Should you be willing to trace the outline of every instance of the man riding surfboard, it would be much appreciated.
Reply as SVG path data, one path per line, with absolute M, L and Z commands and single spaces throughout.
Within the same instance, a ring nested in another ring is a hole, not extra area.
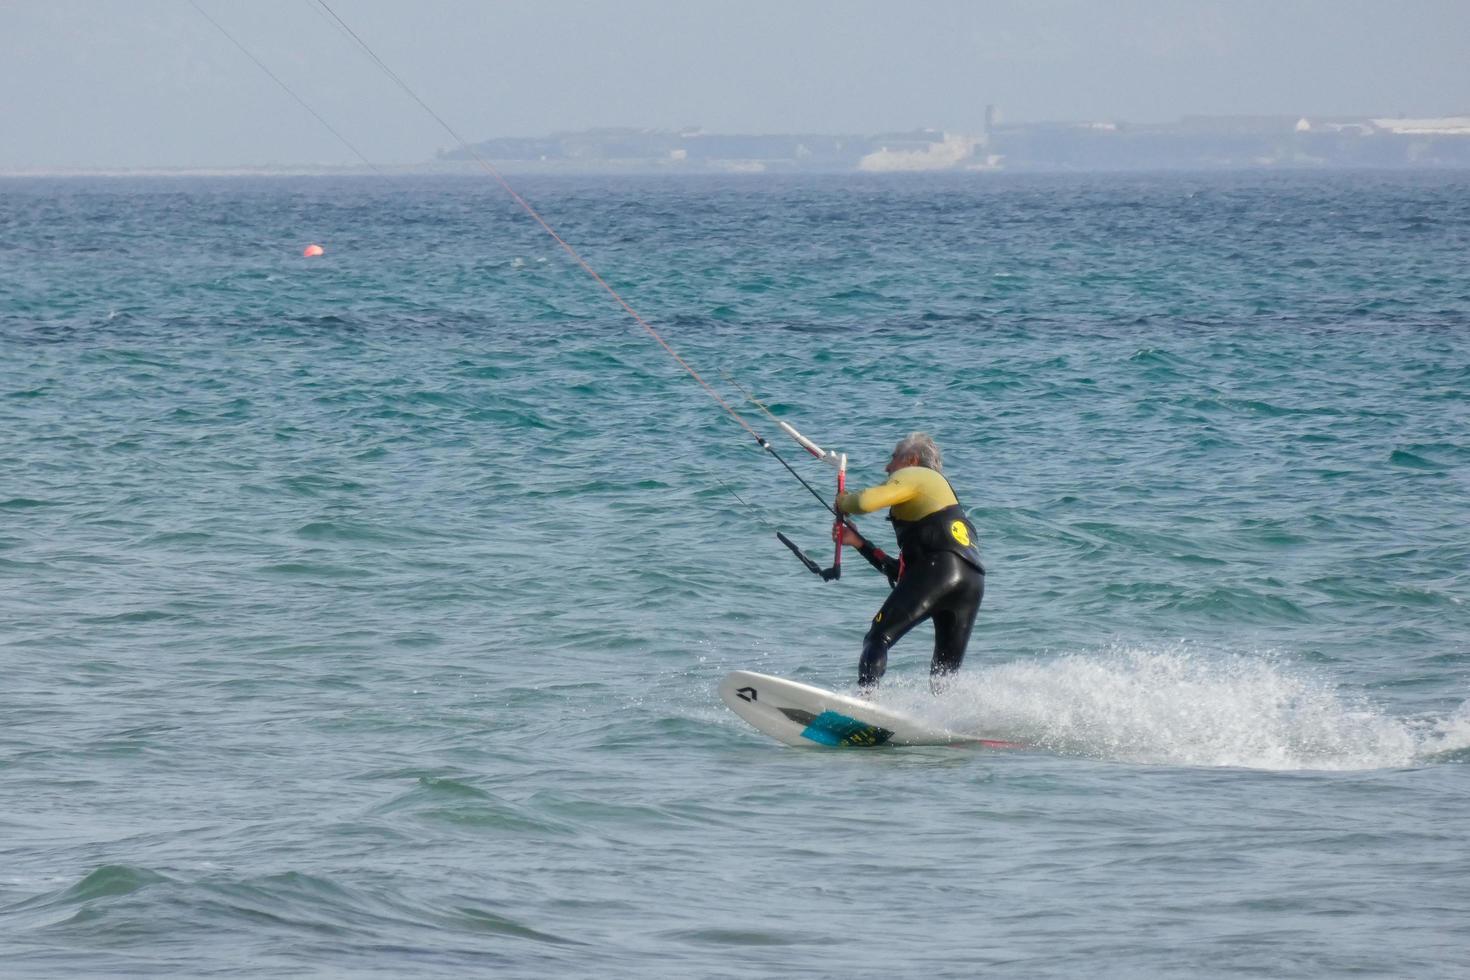
M 835 504 L 842 514 L 862 514 L 888 507 L 901 554 L 897 559 L 885 554 L 845 522 L 833 530 L 834 541 L 853 547 L 888 579 L 893 590 L 876 615 L 865 638 L 859 666 L 859 688 L 871 693 L 885 672 L 889 648 L 916 625 L 928 619 L 934 622 L 935 643 L 930 672 L 931 688 L 937 693 L 960 667 L 984 591 L 984 574 L 974 529 L 942 471 L 942 453 L 932 438 L 924 432 L 913 432 L 898 443 L 885 469 L 890 478 L 884 483 L 855 493 L 842 493 Z

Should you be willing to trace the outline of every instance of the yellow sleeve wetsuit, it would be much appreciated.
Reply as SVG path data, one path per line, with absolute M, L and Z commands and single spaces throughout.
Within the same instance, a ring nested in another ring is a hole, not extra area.
M 935 646 L 931 669 L 931 684 L 937 686 L 960 667 L 984 591 L 984 578 L 975 531 L 947 480 L 936 470 L 915 466 L 894 471 L 887 482 L 855 493 L 845 493 L 837 499 L 837 509 L 845 514 L 867 513 L 887 507 L 897 535 L 901 557 L 895 560 L 865 541 L 859 552 L 888 577 L 893 589 L 868 630 L 859 667 L 859 686 L 873 688 L 886 670 L 888 648 L 921 621 L 933 620 L 935 631 Z
M 868 513 L 886 507 L 891 508 L 891 516 L 896 520 L 912 522 L 920 520 L 944 508 L 958 505 L 958 500 L 948 482 L 939 472 L 919 465 L 895 470 L 887 482 L 855 493 L 845 493 L 838 498 L 837 508 L 844 513 L 853 514 Z

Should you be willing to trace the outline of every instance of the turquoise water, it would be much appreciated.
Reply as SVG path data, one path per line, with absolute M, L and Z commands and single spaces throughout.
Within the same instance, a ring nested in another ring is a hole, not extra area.
M 897 645 L 881 700 L 955 728 L 1001 732 L 1038 746 L 1015 754 L 939 748 L 837 753 L 789 750 L 747 728 L 714 695 L 723 672 L 744 667 L 849 690 L 864 630 L 887 587 L 854 557 L 840 583 L 819 583 L 773 537 L 775 525 L 827 561 L 825 512 L 488 180 L 13 180 L 0 183 L 0 944 L 10 976 L 456 976 L 1463 976 L 1470 968 L 1470 777 L 1470 174 L 1432 175 L 650 179 L 524 179 L 518 188 L 726 395 L 735 378 L 808 434 L 851 455 L 855 485 L 877 482 L 894 440 L 914 427 L 934 432 L 988 557 L 987 594 L 960 684 L 937 701 L 927 694 L 928 631 Z M 792 446 L 787 459 L 826 488 L 831 474 Z

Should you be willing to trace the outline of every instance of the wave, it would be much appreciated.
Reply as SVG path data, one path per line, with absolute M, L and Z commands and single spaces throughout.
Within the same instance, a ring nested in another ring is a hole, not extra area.
M 1050 661 L 1013 663 L 964 675 L 937 701 L 917 686 L 895 685 L 885 692 L 884 703 L 920 714 L 952 728 L 1020 740 L 1058 754 L 1133 763 L 1277 770 L 1361 770 L 1402 767 L 1463 758 L 1470 750 L 1470 710 L 1464 705 L 1449 718 L 1397 719 L 1362 698 L 1344 693 L 1322 678 L 1270 656 L 1211 655 L 1191 650 L 1114 649 L 1099 653 L 1066 655 Z
M 21 932 L 40 942 L 127 945 L 150 944 L 176 938 L 180 932 L 214 936 L 268 932 L 284 943 L 304 937 L 326 945 L 312 948 L 314 953 L 333 955 L 333 940 L 354 948 L 364 942 L 442 942 L 445 935 L 455 935 L 457 944 L 476 943 L 484 953 L 496 949 L 495 940 L 521 941 L 536 946 L 579 946 L 579 939 L 539 930 L 511 913 L 517 907 L 505 901 L 451 896 L 440 902 L 428 902 L 384 889 L 381 883 L 293 871 L 243 876 L 215 873 L 200 877 L 160 873 L 144 867 L 109 865 L 96 868 L 71 885 L 0 908 L 19 923 Z

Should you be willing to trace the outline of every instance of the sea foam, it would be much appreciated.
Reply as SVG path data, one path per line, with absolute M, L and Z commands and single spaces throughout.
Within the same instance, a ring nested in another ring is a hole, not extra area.
M 937 700 L 915 683 L 890 684 L 882 701 L 958 730 L 1017 740 L 1061 754 L 1134 763 L 1278 770 L 1358 770 L 1412 766 L 1470 750 L 1470 707 L 1444 718 L 1401 719 L 1276 654 L 1213 654 L 1191 649 L 1118 648 L 968 670 Z

